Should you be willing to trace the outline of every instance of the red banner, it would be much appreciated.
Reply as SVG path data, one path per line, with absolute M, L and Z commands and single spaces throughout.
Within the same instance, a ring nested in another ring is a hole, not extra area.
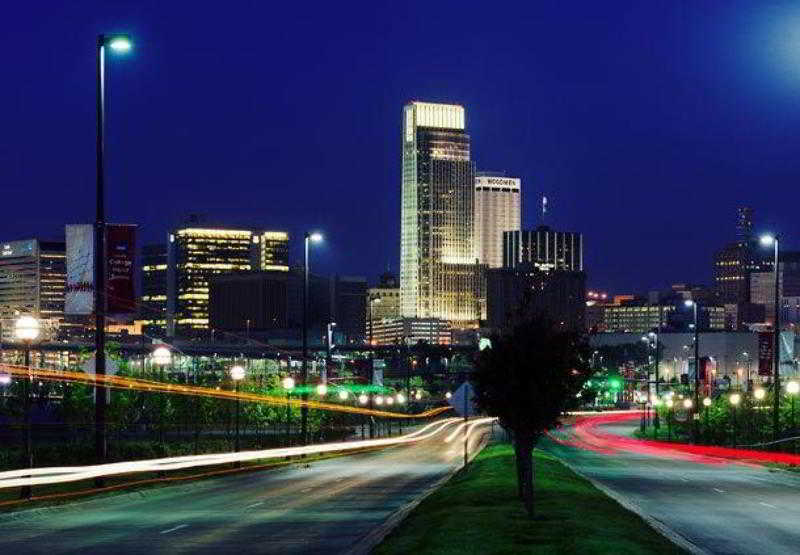
M 758 374 L 761 376 L 770 376 L 772 373 L 774 352 L 773 349 L 773 338 L 774 336 L 772 332 L 758 332 Z
M 109 314 L 136 313 L 136 304 L 134 286 L 135 256 L 135 225 L 106 224 L 106 260 L 107 282 L 106 286 L 107 296 L 106 309 Z

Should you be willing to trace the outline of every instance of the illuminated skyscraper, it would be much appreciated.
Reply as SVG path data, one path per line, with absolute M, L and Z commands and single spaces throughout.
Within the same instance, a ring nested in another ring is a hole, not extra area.
M 517 178 L 511 178 L 496 174 L 482 173 L 475 178 L 475 256 L 482 264 L 486 264 L 490 268 L 498 268 L 503 266 L 503 231 L 520 231 L 521 223 L 521 180 Z
M 404 106 L 403 127 L 401 233 L 401 269 L 400 276 L 402 316 L 414 318 L 434 318 L 463 323 L 476 320 L 480 309 L 478 305 L 480 277 L 474 254 L 474 230 L 475 170 L 470 158 L 470 138 L 465 129 L 465 115 L 463 106 L 415 102 Z

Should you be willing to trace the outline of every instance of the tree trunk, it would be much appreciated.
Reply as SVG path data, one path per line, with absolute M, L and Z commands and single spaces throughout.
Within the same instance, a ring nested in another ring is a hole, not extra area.
M 524 505 L 530 519 L 534 516 L 534 491 L 533 487 L 534 473 L 532 450 L 535 444 L 535 437 L 523 434 L 515 434 L 515 452 L 517 461 L 518 487 Z

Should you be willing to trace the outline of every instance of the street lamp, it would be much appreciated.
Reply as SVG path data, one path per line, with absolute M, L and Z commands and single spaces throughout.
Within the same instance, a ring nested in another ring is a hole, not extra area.
M 106 395 L 107 389 L 102 379 L 106 370 L 105 337 L 106 283 L 105 240 L 105 182 L 104 147 L 106 91 L 105 59 L 107 46 L 113 51 L 121 54 L 130 50 L 132 46 L 130 36 L 123 34 L 114 34 L 108 35 L 100 34 L 97 38 L 97 96 L 96 100 L 97 122 L 96 151 L 96 205 L 94 267 L 95 349 L 95 374 L 98 379 L 95 383 L 95 447 L 96 463 L 104 464 L 107 454 L 106 425 Z M 102 487 L 104 483 L 103 477 L 95 477 L 95 487 Z
M 347 390 L 346 390 L 343 389 L 338 392 L 338 398 L 343 401 L 345 401 L 347 400 L 349 395 Z
M 445 394 L 446 399 L 448 399 L 448 400 L 452 398 L 452 393 L 449 391 L 448 390 Z
M 320 243 L 323 239 L 322 233 L 314 232 L 306 232 L 304 238 L 304 275 L 303 298 L 303 318 L 302 341 L 303 356 L 302 377 L 301 385 L 306 386 L 308 379 L 308 347 L 307 343 L 308 327 L 309 297 L 309 249 L 311 243 Z M 301 408 L 301 428 L 302 442 L 305 446 L 307 442 L 308 408 L 305 402 Z M 303 401 L 308 399 L 308 394 L 304 386 L 302 396 Z
M 15 338 L 24 343 L 24 363 L 28 373 L 28 381 L 23 380 L 24 385 L 25 421 L 25 463 L 29 468 L 33 467 L 31 408 L 31 397 L 32 381 L 33 377 L 30 358 L 31 343 L 39 337 L 40 331 L 40 323 L 35 317 L 28 315 L 23 315 L 16 320 L 14 326 L 14 332 Z M 30 498 L 32 491 L 30 486 L 24 486 L 21 491 L 21 498 Z
M 327 393 L 328 392 L 328 388 L 326 384 L 318 384 L 316 387 L 316 394 L 321 397 L 324 397 Z
M 779 433 L 780 387 L 780 372 L 779 368 L 780 354 L 780 304 L 779 281 L 779 236 L 776 234 L 763 234 L 760 238 L 760 244 L 766 247 L 774 245 L 774 259 L 773 263 L 774 285 L 774 326 L 773 372 L 774 390 L 775 394 L 774 398 L 773 413 L 773 440 L 777 440 Z
M 685 306 L 693 308 L 694 336 L 695 373 L 695 378 L 694 382 L 695 387 L 694 396 L 696 406 L 699 405 L 699 374 L 700 370 L 699 347 L 699 334 L 698 311 L 698 303 L 693 300 L 685 300 Z M 699 436 L 699 420 L 694 416 L 700 416 L 693 414 L 693 441 L 697 443 Z
M 731 405 L 732 409 L 733 421 L 733 427 L 732 429 L 733 433 L 733 437 L 732 446 L 735 447 L 736 445 L 736 435 L 737 429 L 736 412 L 736 408 L 741 401 L 741 395 L 738 393 L 734 393 L 729 396 L 729 401 Z
M 240 452 L 240 410 L 239 387 L 239 383 L 245 376 L 245 370 L 243 366 L 239 365 L 235 365 L 230 370 L 230 375 L 235 384 L 236 400 L 236 429 L 235 452 Z
M 364 405 L 365 405 L 368 403 L 369 399 L 367 395 L 362 393 L 358 398 L 359 404 Z
M 290 398 L 291 392 L 295 386 L 295 380 L 291 376 L 287 376 L 283 378 L 281 383 L 283 388 L 286 390 L 286 397 L 287 401 L 286 406 L 286 446 L 290 445 L 290 423 L 291 415 Z

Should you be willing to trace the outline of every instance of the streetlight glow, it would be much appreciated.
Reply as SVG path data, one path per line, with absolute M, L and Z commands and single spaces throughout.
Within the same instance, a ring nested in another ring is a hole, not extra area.
M 344 401 L 348 399 L 348 394 L 347 390 L 340 390 L 338 394 L 339 399 Z
M 787 393 L 794 395 L 800 392 L 800 383 L 796 381 L 792 380 L 787 383 L 786 386 Z
M 402 393 L 398 393 L 396 396 L 396 402 L 399 404 L 404 404 L 405 402 L 405 397 Z
M 328 389 L 326 384 L 318 384 L 316 388 L 316 394 L 319 396 L 324 396 L 328 393 Z
M 19 316 L 14 325 L 14 334 L 17 339 L 23 341 L 33 341 L 39 336 L 40 330 L 40 326 L 39 321 L 34 317 L 29 315 Z
M 117 35 L 119 36 L 110 37 L 107 43 L 110 48 L 116 52 L 121 53 L 128 52 L 132 48 L 132 44 L 130 38 L 124 35 Z
M 731 405 L 735 406 L 739 404 L 741 400 L 741 395 L 737 393 L 735 393 L 730 395 L 729 400 L 731 404 Z
M 684 305 L 687 307 L 690 307 L 694 305 L 694 301 L 688 299 L 684 301 Z
M 382 395 L 377 395 L 374 399 L 376 405 L 382 405 L 384 400 Z
M 766 247 L 767 246 L 771 246 L 775 240 L 774 236 L 770 234 L 765 234 L 761 235 L 759 240 L 761 245 Z
M 705 397 L 703 400 L 703 404 L 705 407 L 709 407 L 712 403 L 712 401 L 709 397 Z
M 152 352 L 151 357 L 153 363 L 160 366 L 164 366 L 170 364 L 172 359 L 172 355 L 170 350 L 166 347 L 161 346 L 157 348 Z
M 282 379 L 282 387 L 287 390 L 292 390 L 295 386 L 295 380 L 290 376 L 288 376 Z
M 447 391 L 445 395 L 446 399 L 451 399 L 452 395 L 453 394 L 449 391 Z
M 245 376 L 245 370 L 243 366 L 239 365 L 234 365 L 230 370 L 230 375 L 233 380 L 236 381 L 242 380 Z
M 665 403 L 668 408 L 672 408 L 674 404 L 674 402 L 672 398 L 668 398 Z
M 361 394 L 358 399 L 360 404 L 362 405 L 366 405 L 368 401 L 369 400 L 367 395 L 365 394 Z
M 686 398 L 683 402 L 683 406 L 687 409 L 691 408 L 693 404 L 692 400 L 690 398 Z
M 323 241 L 324 238 L 322 234 L 318 232 L 314 232 L 309 235 L 309 237 L 310 241 L 316 243 Z
M 766 390 L 760 387 L 759 387 L 754 390 L 754 397 L 758 400 L 763 400 L 766 394 Z

